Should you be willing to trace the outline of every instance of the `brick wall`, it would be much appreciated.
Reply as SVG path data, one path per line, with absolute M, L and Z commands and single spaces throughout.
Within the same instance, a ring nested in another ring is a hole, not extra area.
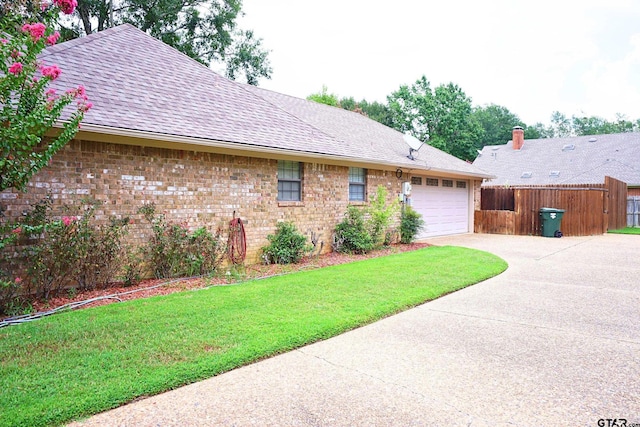
M 324 244 L 324 253 L 331 248 L 332 230 L 341 219 L 348 205 L 348 167 L 304 162 L 303 177 L 303 202 L 277 203 L 277 160 L 227 155 L 74 140 L 55 156 L 50 166 L 36 175 L 31 181 L 26 194 L 7 191 L 0 193 L 0 201 L 7 209 L 6 216 L 17 217 L 30 206 L 48 195 L 52 198 L 55 214 L 62 215 L 64 205 L 71 204 L 85 197 L 101 200 L 104 204 L 97 211 L 97 220 L 105 222 L 111 214 L 120 217 L 129 216 L 133 219 L 128 238 L 133 243 L 142 244 L 149 231 L 148 223 L 136 211 L 145 203 L 155 202 L 158 212 L 165 212 L 169 220 L 186 223 L 190 228 L 226 226 L 235 214 L 244 220 L 247 237 L 247 262 L 258 262 L 260 248 L 267 243 L 266 236 L 274 231 L 278 221 L 293 221 L 301 232 L 309 237 L 313 231 Z M 400 192 L 400 181 L 389 171 L 367 170 L 367 192 L 374 194 L 378 185 L 387 186 L 390 201 Z

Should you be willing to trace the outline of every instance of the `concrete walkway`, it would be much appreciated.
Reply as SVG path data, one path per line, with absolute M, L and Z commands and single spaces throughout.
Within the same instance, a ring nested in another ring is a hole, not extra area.
M 611 235 L 554 239 L 537 237 L 484 235 L 464 235 L 428 240 L 433 244 L 466 246 L 489 251 L 506 259 L 511 267 L 502 275 L 400 314 L 330 339 L 185 387 L 92 417 L 78 426 L 218 426 L 555 426 L 598 426 L 598 419 L 627 419 L 628 425 L 640 422 L 640 236 Z

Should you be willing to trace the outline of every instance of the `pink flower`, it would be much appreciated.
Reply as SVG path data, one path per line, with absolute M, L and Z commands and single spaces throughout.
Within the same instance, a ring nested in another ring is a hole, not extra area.
M 57 6 L 66 14 L 72 14 L 77 6 L 77 0 L 53 0 L 53 3 Z
M 60 32 L 56 31 L 54 33 L 46 38 L 46 43 L 49 45 L 55 45 L 57 42 L 60 36 Z
M 16 285 L 17 284 L 19 284 L 23 281 L 22 280 L 20 277 L 16 277 L 14 281 Z
M 77 89 L 77 95 L 81 96 L 85 96 L 86 92 L 86 91 L 83 85 L 79 85 Z
M 5 44 L 7 44 L 9 41 L 7 39 L 3 38 L 1 40 L 0 38 L 0 43 Z
M 14 64 L 9 67 L 8 71 L 13 74 L 16 75 L 23 71 L 23 65 L 19 62 L 15 62 Z
M 73 221 L 73 219 L 71 217 L 65 216 L 62 219 L 62 220 L 65 226 L 69 226 Z
M 15 234 L 20 234 L 22 231 L 21 227 L 18 227 L 16 228 L 11 231 Z
M 80 103 L 79 101 L 78 106 L 79 111 L 83 112 L 84 113 L 88 111 L 88 110 L 92 108 L 93 104 L 90 102 L 84 103 Z
M 51 5 L 48 2 L 44 1 L 41 4 L 41 10 L 44 11 Z
M 19 50 L 14 49 L 11 54 L 11 57 L 15 59 L 19 58 L 19 57 L 23 56 L 22 52 L 18 51 Z
M 24 24 L 22 28 L 23 33 L 24 32 L 29 32 L 31 36 L 34 41 L 38 41 L 45 33 L 46 27 L 44 24 L 40 23 L 36 23 L 34 24 Z
M 61 72 L 61 71 L 56 65 L 46 67 L 42 67 L 41 70 L 43 76 L 51 78 L 51 80 L 54 80 L 58 78 Z
M 55 96 L 56 94 L 56 89 L 52 88 L 49 88 L 45 93 L 46 96 Z

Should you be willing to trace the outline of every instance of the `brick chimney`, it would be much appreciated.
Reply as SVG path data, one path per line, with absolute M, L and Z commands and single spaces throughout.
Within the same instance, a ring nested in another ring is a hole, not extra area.
M 515 126 L 513 129 L 513 134 L 512 138 L 513 144 L 513 149 L 516 150 L 520 150 L 524 144 L 524 131 L 522 127 L 520 126 Z

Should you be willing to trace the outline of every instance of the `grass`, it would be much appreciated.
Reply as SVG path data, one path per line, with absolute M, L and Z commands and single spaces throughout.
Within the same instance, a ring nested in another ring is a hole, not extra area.
M 56 425 L 116 407 L 141 396 L 152 395 L 216 375 L 234 368 L 326 338 L 377 320 L 501 273 L 507 266 L 503 260 L 486 252 L 456 247 L 431 247 L 420 250 L 245 283 L 237 286 L 221 286 L 64 313 L 34 322 L 0 329 L 0 426 L 29 426 Z
M 614 230 L 609 230 L 608 233 L 619 234 L 633 234 L 637 235 L 640 234 L 640 227 L 625 227 L 625 228 Z

